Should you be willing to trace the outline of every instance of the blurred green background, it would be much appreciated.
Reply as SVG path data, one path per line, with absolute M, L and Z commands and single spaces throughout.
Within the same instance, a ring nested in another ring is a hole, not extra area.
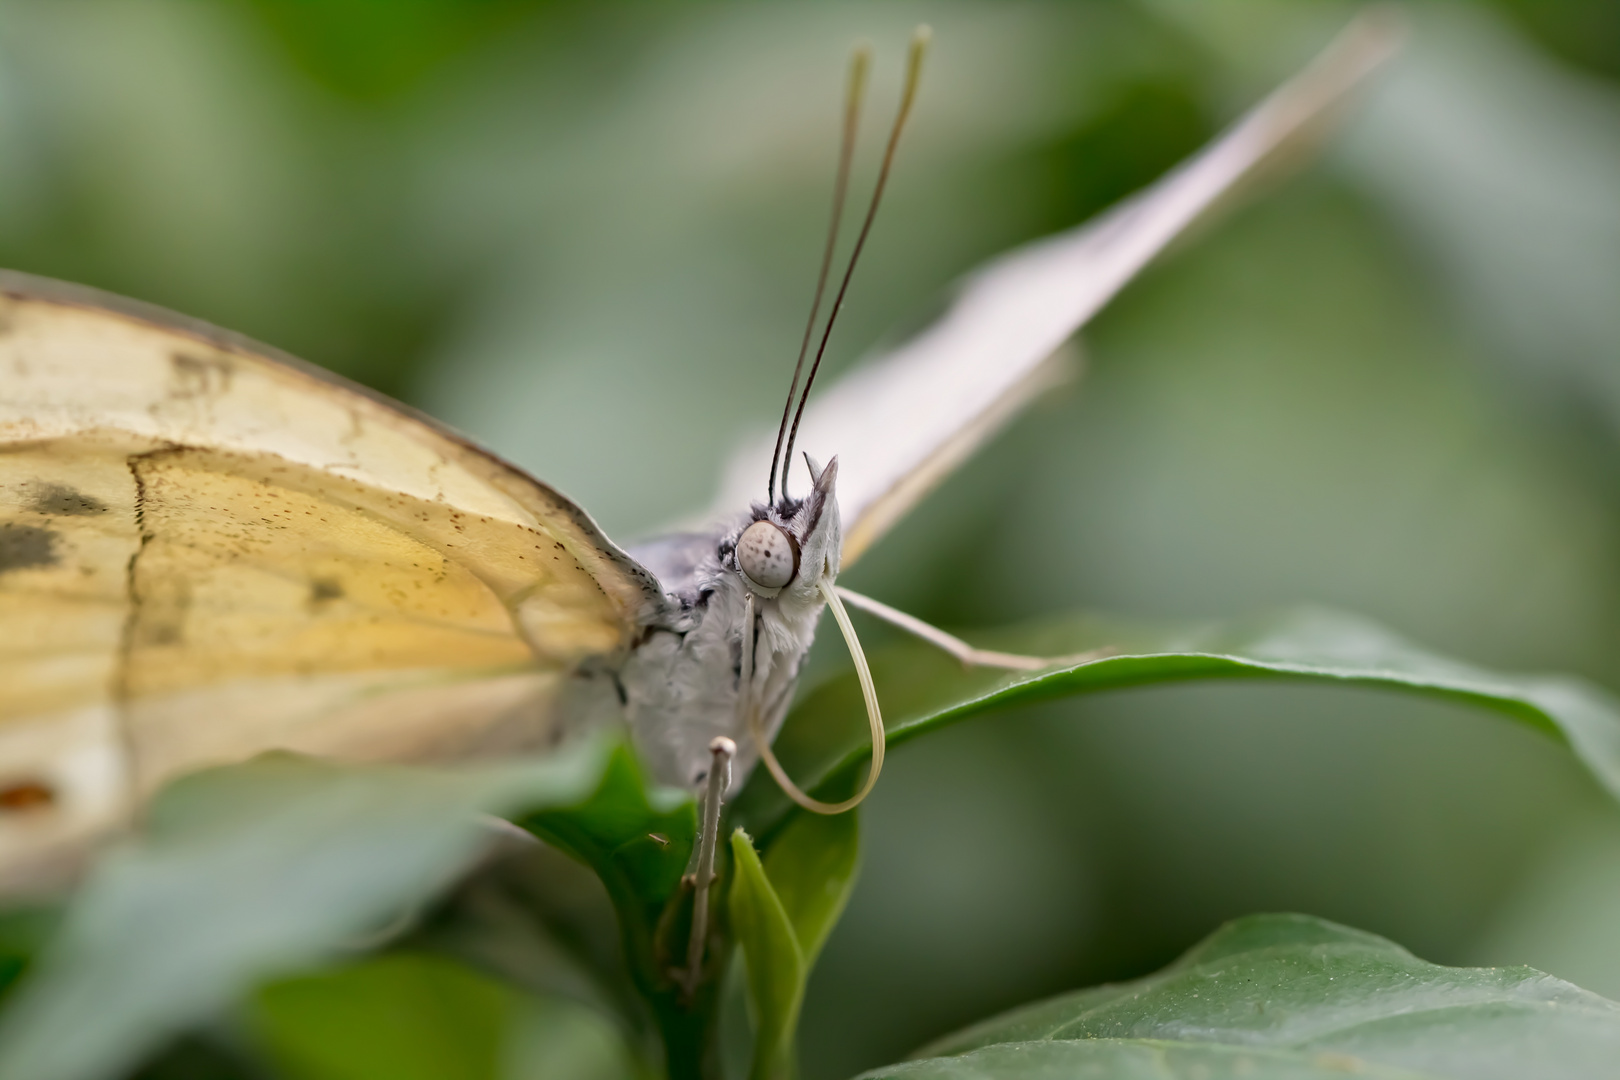
M 917 321 L 951 279 L 1003 248 L 1074 223 L 1160 174 L 1311 54 L 1352 9 L 1282 2 L 566 4 L 513 0 L 11 0 L 0 5 L 0 264 L 126 293 L 225 325 L 357 378 L 449 421 L 578 498 L 616 537 L 634 539 L 706 501 L 728 448 L 773 422 L 811 291 L 834 160 L 843 66 L 855 38 L 874 41 L 880 62 L 857 190 L 868 184 L 910 26 L 927 20 L 937 31 L 918 111 L 829 362 L 842 369 L 895 327 Z M 1569 669 L 1620 689 L 1620 7 L 1611 0 L 1410 5 L 1411 47 L 1351 112 L 1321 161 L 1184 245 L 1129 290 L 1086 334 L 1087 378 L 1039 405 L 847 576 L 850 585 L 949 626 L 980 627 L 1084 606 L 1144 617 L 1221 617 L 1305 601 L 1361 611 L 1432 647 L 1507 670 Z M 1620 817 L 1559 747 L 1523 729 L 1456 709 L 1347 690 L 1192 685 L 1065 703 L 968 726 L 898 752 L 867 809 L 864 879 L 812 982 L 802 1037 L 806 1080 L 848 1076 L 991 1010 L 1063 988 L 1150 971 L 1232 915 L 1301 910 L 1379 932 L 1440 963 L 1529 963 L 1620 998 Z

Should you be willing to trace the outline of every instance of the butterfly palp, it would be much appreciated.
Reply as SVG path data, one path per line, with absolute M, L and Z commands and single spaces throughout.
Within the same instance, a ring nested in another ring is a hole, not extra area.
M 745 689 L 739 700 L 745 724 L 763 763 L 784 793 L 802 808 L 823 815 L 839 814 L 854 808 L 864 801 L 873 789 L 882 769 L 886 751 L 886 734 L 871 672 L 858 638 L 835 588 L 829 580 L 822 578 L 816 585 L 843 634 L 850 651 L 863 697 L 871 734 L 871 757 L 866 777 L 856 794 L 840 802 L 828 803 L 810 796 L 790 778 L 777 758 L 761 725 L 758 703 L 749 689 L 752 682 L 752 649 L 745 647 L 742 653 L 741 684 Z M 752 626 L 755 616 L 755 597 L 750 593 L 745 600 L 745 626 Z

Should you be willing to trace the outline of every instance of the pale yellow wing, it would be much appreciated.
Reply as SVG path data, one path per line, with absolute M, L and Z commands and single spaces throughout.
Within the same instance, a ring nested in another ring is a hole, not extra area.
M 571 667 L 621 649 L 662 599 L 656 581 L 608 541 L 583 512 L 559 494 L 432 423 L 334 377 L 212 328 L 85 289 L 4 272 L 0 277 L 0 884 L 122 818 L 141 795 L 175 772 L 279 748 L 360 758 L 423 757 L 549 737 L 546 705 Z
M 1040 392 L 1066 376 L 1064 343 L 1161 251 L 1262 168 L 1299 144 L 1394 47 L 1398 34 L 1386 12 L 1358 20 L 1303 72 L 1277 90 L 1211 145 L 1142 192 L 1078 229 L 1028 245 L 997 259 L 965 280 L 942 315 L 914 338 L 864 364 L 808 403 L 798 445 L 818 460 L 839 457 L 838 496 L 844 524 L 843 566 L 848 567 L 899 518 Z M 774 446 L 769 438 L 749 446 L 729 464 L 711 514 L 718 519 L 760 499 Z M 801 460 L 790 463 L 794 490 L 805 491 L 809 482 Z

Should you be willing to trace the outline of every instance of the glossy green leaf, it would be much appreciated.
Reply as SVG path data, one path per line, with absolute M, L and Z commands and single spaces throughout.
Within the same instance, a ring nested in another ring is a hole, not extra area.
M 657 939 L 656 929 L 671 899 L 676 896 L 694 845 L 697 828 L 696 806 L 685 794 L 651 792 L 637 760 L 627 749 L 612 756 L 595 792 L 577 805 L 547 807 L 518 819 L 518 823 L 596 870 L 620 914 L 627 948 L 638 971 L 654 985 L 665 985 L 668 969 L 680 954 L 669 952 L 670 944 Z
M 379 957 L 348 967 L 276 981 L 256 993 L 252 1009 L 254 1028 L 287 1075 L 304 1080 L 366 1080 L 380 1075 L 399 1080 L 498 1080 L 502 1074 L 504 1045 L 517 1006 L 516 995 L 505 987 L 452 962 L 429 955 L 402 953 Z
M 516 1016 L 507 1045 L 507 1076 L 512 1080 L 549 1080 L 555 1076 L 569 1080 L 647 1080 L 656 1073 L 640 1063 L 615 1030 L 600 1015 L 572 1002 L 553 999 L 530 1003 Z
M 448 956 L 538 999 L 570 1002 L 610 1020 L 649 1062 L 659 1057 L 657 1035 L 627 962 L 619 917 L 594 870 L 549 844 L 519 846 L 467 875 L 406 934 L 388 943 L 390 949 Z
M 733 936 L 744 953 L 755 1040 L 751 1077 L 760 1080 L 793 1075 L 794 1037 L 808 978 L 823 944 L 846 904 L 853 887 L 859 856 L 857 815 L 848 813 L 834 816 L 804 815 L 783 829 L 762 861 L 745 830 L 735 829 L 731 840 L 734 874 L 728 895 L 728 919 Z
M 1610 1075 L 1620 1056 L 1620 1005 L 1530 968 L 1448 968 L 1426 962 L 1385 939 L 1307 916 L 1267 915 L 1243 918 L 1225 926 L 1161 972 L 1137 981 L 1085 990 L 1015 1010 L 925 1047 L 916 1060 L 876 1071 L 868 1076 L 927 1078 L 1087 1076 L 1176 1078 L 1341 1076 L 1483 1078 L 1535 1076 L 1544 1080 Z
M 86 1080 L 118 1074 L 182 1029 L 223 1009 L 262 979 L 307 967 L 341 949 L 371 945 L 491 850 L 499 836 L 485 818 L 583 803 L 623 752 L 594 742 L 549 757 L 453 771 L 327 765 L 283 754 L 183 778 L 158 798 L 145 834 L 104 858 L 71 905 L 59 933 L 0 1021 L 0 1075 L 16 1080 Z
M 20 907 L 0 914 L 0 1002 L 4 1002 L 31 966 L 35 957 L 58 925 L 61 913 L 55 908 Z
M 747 833 L 737 828 L 731 838 L 734 874 L 728 895 L 729 925 L 745 956 L 749 999 L 755 1024 L 755 1043 L 750 1075 L 753 1080 L 770 1080 L 791 1075 L 793 1042 L 808 972 L 806 961 L 783 902 L 772 885 Z
M 1266 1050 L 1247 1047 L 1151 1040 L 1105 1040 L 1078 1043 L 1018 1043 L 999 1045 L 959 1057 L 929 1059 L 867 1073 L 865 1077 L 948 1078 L 952 1080 L 999 1080 L 1013 1077 L 1052 1080 L 1095 1077 L 1099 1080 L 1344 1080 L 1349 1076 L 1380 1080 L 1435 1080 L 1434 1075 L 1378 1066 L 1330 1053 L 1317 1054 Z
M 634 1069 L 627 1048 L 601 1016 L 571 1001 L 526 996 L 467 967 L 434 954 L 402 951 L 325 971 L 280 980 L 258 989 L 248 1011 L 251 1032 L 288 1080 L 367 1080 L 384 1075 L 391 1080 L 520 1080 L 552 1076 L 604 1080 L 631 1075 Z
M 651 1006 L 658 1024 L 672 1073 L 676 1074 L 702 1060 L 714 1020 L 715 980 L 702 984 L 696 1002 L 685 999 L 676 972 L 683 962 L 690 919 L 690 892 L 681 883 L 691 857 L 697 833 L 696 805 L 686 793 L 650 790 L 638 760 L 625 748 L 612 757 L 594 794 L 579 804 L 550 807 L 518 819 L 518 823 L 589 866 L 598 874 L 617 912 L 632 981 Z
M 802 954 L 805 977 L 809 974 L 822 947 L 846 905 L 855 883 L 859 857 L 859 828 L 857 811 L 836 815 L 801 814 L 779 833 L 763 858 L 763 872 L 780 901 Z
M 1226 624 L 1156 629 L 1080 617 L 1010 631 L 987 643 L 1003 650 L 1054 656 L 1106 649 L 1103 657 L 1029 673 L 964 669 L 933 648 L 908 642 L 876 654 L 873 667 L 891 745 L 995 709 L 1087 692 L 1201 679 L 1276 679 L 1362 685 L 1445 698 L 1480 707 L 1541 730 L 1566 743 L 1609 792 L 1620 798 L 1620 704 L 1602 689 L 1573 677 L 1510 675 L 1491 672 L 1426 651 L 1363 619 L 1329 611 L 1304 610 Z M 784 766 L 807 790 L 826 791 L 846 781 L 869 755 L 865 721 L 853 675 L 833 679 L 807 696 L 791 713 L 775 745 Z M 756 773 L 737 804 L 737 819 L 768 841 L 794 808 L 764 774 Z
M 265 1080 L 265 1062 L 238 1032 L 221 1026 L 214 1029 L 190 1032 L 167 1045 L 159 1054 L 145 1062 L 127 1080 Z

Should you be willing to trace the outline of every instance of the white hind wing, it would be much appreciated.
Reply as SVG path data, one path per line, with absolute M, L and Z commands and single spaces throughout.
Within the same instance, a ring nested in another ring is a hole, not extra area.
M 805 412 L 797 447 L 818 459 L 839 458 L 839 501 L 845 525 L 843 564 L 849 566 L 925 495 L 1030 401 L 1067 374 L 1065 342 L 1168 245 L 1268 166 L 1309 145 L 1325 117 L 1394 50 L 1399 37 L 1387 16 L 1360 17 L 1302 72 L 1280 87 L 1217 140 L 1151 186 L 1081 227 L 1025 246 L 991 262 L 964 280 L 942 316 L 910 340 L 862 365 L 812 400 Z M 774 445 L 770 439 L 750 445 L 728 464 L 714 514 L 733 513 L 759 497 Z M 792 463 L 792 488 L 803 492 L 809 481 L 802 460 Z

